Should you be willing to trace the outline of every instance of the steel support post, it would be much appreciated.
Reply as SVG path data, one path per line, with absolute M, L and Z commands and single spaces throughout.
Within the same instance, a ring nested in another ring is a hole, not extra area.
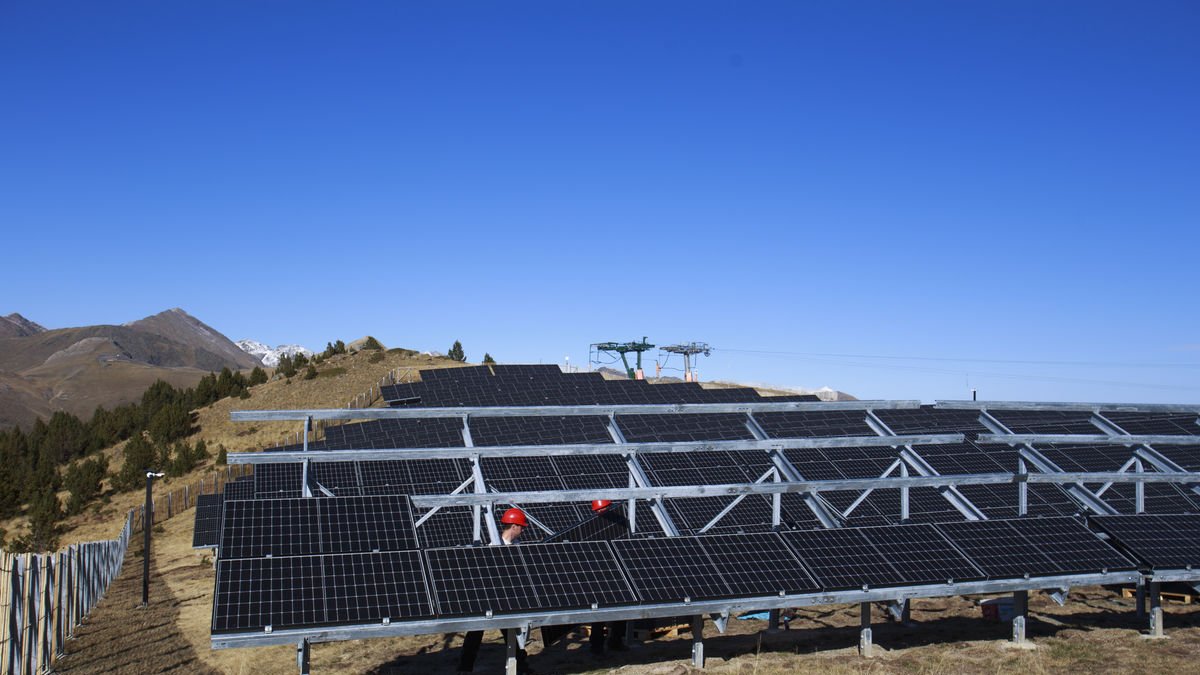
M 1151 581 L 1149 585 L 1150 613 L 1150 621 L 1148 638 L 1155 639 L 1160 639 L 1165 637 L 1163 622 L 1163 612 L 1161 602 L 1161 583 L 1156 581 Z
M 1135 485 L 1135 514 L 1141 514 L 1145 512 L 1145 483 L 1138 481 Z M 1136 473 L 1140 474 L 1144 472 L 1144 464 L 1140 458 L 1134 458 L 1134 464 Z
M 910 496 L 908 487 L 903 487 L 900 491 L 900 514 L 901 522 L 907 522 L 910 518 Z M 908 465 L 902 463 L 900 466 L 902 477 L 909 477 Z
M 767 632 L 771 633 L 778 632 L 780 623 L 781 610 L 777 609 L 773 609 L 768 611 L 768 623 Z
M 1028 511 L 1028 483 L 1025 479 L 1018 483 L 1018 515 L 1023 517 L 1027 515 Z M 1023 477 L 1027 476 L 1028 472 L 1028 468 L 1024 458 L 1018 458 L 1018 474 Z
M 153 521 L 152 487 L 154 476 L 154 472 L 146 472 L 146 484 L 143 526 L 144 533 L 143 562 L 142 607 L 148 606 L 151 543 L 151 532 Z
M 311 649 L 309 640 L 305 639 L 298 642 L 297 647 L 297 662 L 300 675 L 310 675 L 311 669 Z
M 1146 587 L 1144 579 L 1139 579 L 1135 592 L 1135 599 L 1136 617 L 1143 620 L 1146 616 Z
M 517 652 L 518 648 L 517 639 L 518 629 L 509 629 L 504 632 L 506 639 L 506 654 L 505 671 L 506 675 L 518 675 L 518 667 Z
M 703 637 L 703 625 L 704 619 L 703 615 L 697 615 L 692 617 L 691 623 L 692 643 L 692 663 L 695 668 L 704 668 L 705 661 Z
M 859 651 L 861 657 L 868 658 L 873 658 L 873 638 L 871 626 L 871 603 L 863 601 L 860 605 L 860 634 Z
M 1028 591 L 1016 591 L 1013 595 L 1013 605 L 1012 640 L 1015 645 L 1025 645 L 1027 642 L 1027 635 Z

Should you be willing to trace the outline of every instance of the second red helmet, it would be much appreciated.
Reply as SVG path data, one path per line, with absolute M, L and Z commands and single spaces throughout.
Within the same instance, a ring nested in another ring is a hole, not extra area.
M 603 499 L 598 499 L 592 501 L 591 508 L 593 512 L 597 512 L 602 511 L 606 509 L 612 504 L 611 500 Z

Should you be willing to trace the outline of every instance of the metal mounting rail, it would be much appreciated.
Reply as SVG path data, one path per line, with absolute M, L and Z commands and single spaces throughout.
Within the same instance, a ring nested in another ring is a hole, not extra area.
M 1136 583 L 1141 575 L 1135 571 L 1079 575 L 906 586 L 861 590 L 854 590 L 682 603 L 639 605 L 578 610 L 516 614 L 500 616 L 402 621 L 364 625 L 322 628 L 276 630 L 269 632 L 218 634 L 210 637 L 213 649 L 221 649 L 298 643 L 302 640 L 323 642 L 507 628 L 534 628 L 547 625 L 564 625 L 673 616 L 733 613 L 781 608 L 871 602 L 1047 589 L 1065 590 L 1077 586 Z
M 1137 435 L 1077 434 L 979 434 L 976 444 L 1006 444 L 1010 445 L 1027 444 L 1064 444 L 1120 446 L 1149 445 L 1199 445 L 1200 440 L 1197 436 L 1177 435 Z
M 631 453 L 667 453 L 671 452 L 769 450 L 797 448 L 862 447 L 895 447 L 905 445 L 929 445 L 958 443 L 964 441 L 963 433 L 881 437 L 877 436 L 859 437 L 800 438 L 732 441 L 702 441 L 663 443 L 624 443 L 454 447 L 432 448 L 399 448 L 344 450 L 247 452 L 228 453 L 229 464 L 250 464 L 291 463 L 303 460 L 320 461 L 362 461 L 396 459 L 426 459 L 480 456 L 485 457 L 603 454 L 623 455 Z
M 465 415 L 473 417 L 594 416 L 638 414 L 730 413 L 885 409 L 905 409 L 918 408 L 921 402 L 914 400 L 871 400 L 827 402 L 757 402 L 733 403 L 539 406 L 448 407 L 284 410 L 240 410 L 230 412 L 230 419 L 235 422 L 256 421 L 302 421 L 308 418 L 315 420 L 364 420 L 448 417 L 460 418 Z
M 1034 483 L 1060 484 L 1093 483 L 1167 483 L 1200 484 L 1200 473 L 1176 473 L 1158 472 L 1136 473 L 1112 472 L 1066 472 L 1062 473 L 1009 473 L 914 476 L 899 476 L 829 480 L 788 481 L 755 483 L 660 487 L 607 488 L 602 491 L 607 499 L 657 499 L 758 494 L 792 493 L 969 485 Z M 593 500 L 599 491 L 595 489 L 580 490 L 532 491 L 500 493 L 445 495 L 414 495 L 409 498 L 418 507 L 450 506 L 518 502 L 543 503 L 580 502 Z
M 1200 404 L 1141 404 L 1119 403 L 1082 403 L 1050 402 L 937 400 L 934 407 L 939 408 L 979 410 L 983 409 L 1036 411 L 1041 410 L 1098 412 L 1096 411 L 1162 413 L 1200 413 Z

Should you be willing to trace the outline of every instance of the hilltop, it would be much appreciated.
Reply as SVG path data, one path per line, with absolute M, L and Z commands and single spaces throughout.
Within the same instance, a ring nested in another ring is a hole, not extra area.
M 99 325 L 48 330 L 16 313 L 0 319 L 0 428 L 11 426 L 29 427 L 37 418 L 45 419 L 58 410 L 88 419 L 99 405 L 109 408 L 137 400 L 150 385 L 160 379 L 178 387 L 194 386 L 206 374 L 224 369 L 243 370 L 262 365 L 257 358 L 245 352 L 218 331 L 178 307 L 122 325 Z

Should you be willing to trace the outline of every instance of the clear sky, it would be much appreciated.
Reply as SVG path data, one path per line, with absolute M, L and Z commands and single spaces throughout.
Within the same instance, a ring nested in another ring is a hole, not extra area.
M 863 398 L 984 399 L 1200 402 L 1200 3 L 994 0 L 965 2 L 132 2 L 0 2 L 0 315 L 15 311 L 48 327 L 128 322 L 178 305 L 229 336 L 322 349 L 327 341 L 373 334 L 389 346 L 445 351 L 458 338 L 472 361 L 489 352 L 501 362 L 587 362 L 588 344 L 601 341 L 707 342 L 717 349 L 701 363 L 701 377 L 798 387 L 832 386 Z

